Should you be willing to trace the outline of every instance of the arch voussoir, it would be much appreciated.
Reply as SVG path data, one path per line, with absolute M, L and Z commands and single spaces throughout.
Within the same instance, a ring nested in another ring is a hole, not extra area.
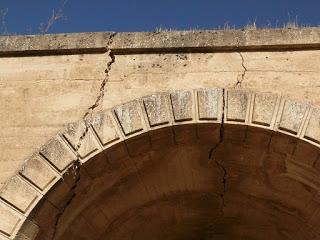
M 128 102 L 98 113 L 88 124 L 89 128 L 78 151 L 76 152 L 77 144 L 87 126 L 81 121 L 67 125 L 63 132 L 54 137 L 29 158 L 25 162 L 20 171 L 0 190 L 0 239 L 14 239 L 20 228 L 36 205 L 63 175 L 76 160 L 79 154 L 81 163 L 85 163 L 93 156 L 122 142 L 127 146 L 130 154 L 135 155 L 142 151 L 146 151 L 149 145 L 163 144 L 166 137 L 171 134 L 168 127 L 172 127 L 178 135 L 180 128 L 187 124 L 196 124 L 209 123 L 251 126 L 285 134 L 312 144 L 315 148 L 319 149 L 320 137 L 320 109 L 307 104 L 287 99 L 272 93 L 257 93 L 249 91 L 232 89 L 211 88 L 207 89 L 186 90 L 158 93 Z M 199 129 L 198 134 L 206 135 L 209 128 Z M 138 143 L 145 148 L 137 149 L 136 140 L 146 144 Z M 134 141 L 129 140 L 138 136 Z

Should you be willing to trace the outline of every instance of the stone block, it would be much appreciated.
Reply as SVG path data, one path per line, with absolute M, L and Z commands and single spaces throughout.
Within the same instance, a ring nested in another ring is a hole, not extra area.
M 89 128 L 86 128 L 86 124 L 82 120 L 75 123 L 68 124 L 65 131 L 63 135 L 73 148 L 75 151 L 76 149 L 78 144 L 81 144 L 78 150 L 78 152 L 81 158 L 84 158 L 92 153 L 98 149 L 98 146 L 95 138 Z M 81 141 L 79 140 L 83 137 Z
M 25 217 L 21 215 L 17 212 L 14 210 L 10 208 L 1 201 L 0 202 L 0 235 L 8 237 L 14 236 L 22 224 L 25 219 Z
M 111 113 L 108 111 L 104 111 L 106 112 L 102 112 L 97 115 L 92 122 L 92 125 L 94 130 L 103 146 L 105 146 L 119 139 L 120 137 L 116 131 L 116 127 L 112 121 L 111 117 Z
M 42 147 L 41 148 L 40 152 L 55 168 L 61 172 L 63 171 L 69 166 L 76 160 L 76 157 L 72 152 L 63 142 L 60 138 L 61 137 L 55 137 L 50 140 L 47 144 Z
M 271 126 L 272 121 L 276 108 L 277 98 L 278 98 L 276 94 L 268 93 L 260 93 L 255 95 L 253 108 L 252 119 L 252 123 L 253 123 L 265 126 Z
M 193 118 L 193 109 L 192 105 L 193 105 L 192 93 L 189 91 L 178 91 L 176 92 L 175 92 L 170 95 L 174 118 L 175 122 L 179 122 L 192 120 Z
M 60 175 L 50 167 L 48 163 L 46 163 L 44 159 L 38 154 L 34 154 L 34 155 L 29 158 L 28 158 L 23 167 L 21 171 L 20 169 L 20 174 L 38 188 L 42 192 L 43 192 L 47 191 L 49 187 L 53 185 L 54 183 L 60 179 Z
M 42 195 L 33 188 L 28 184 L 20 177 L 16 175 L 8 181 L 6 185 L 2 188 L 0 193 L 0 197 L 23 213 L 23 214 L 27 214 L 31 209 L 40 199 Z
M 119 122 L 124 134 L 127 136 L 143 130 L 144 128 L 142 116 L 140 110 L 139 102 L 137 101 L 133 101 L 126 103 L 116 107 L 114 109 L 115 114 Z
M 279 129 L 293 134 L 297 134 L 301 126 L 308 107 L 306 104 L 290 100 L 285 100 L 283 109 L 279 125 Z
M 249 97 L 250 97 L 248 92 L 237 90 L 228 90 L 227 93 L 227 99 L 226 116 L 226 120 L 228 121 L 241 122 L 245 122 L 249 105 Z
M 223 96 L 222 91 L 224 90 L 220 89 L 216 88 L 217 89 L 202 89 L 197 91 L 198 109 L 199 119 L 202 120 L 217 120 L 221 118 L 222 117 L 218 115 L 222 113 L 220 109 L 222 106 Z
M 307 124 L 306 130 L 304 134 L 304 137 L 319 144 L 320 142 L 320 108 L 312 108 L 312 110 L 310 118 L 308 123 Z
M 149 96 L 142 98 L 143 103 L 147 114 L 148 120 L 150 126 L 153 127 L 160 125 L 167 124 L 171 121 L 170 112 L 170 108 L 169 95 L 164 93 L 162 94 L 157 94 Z

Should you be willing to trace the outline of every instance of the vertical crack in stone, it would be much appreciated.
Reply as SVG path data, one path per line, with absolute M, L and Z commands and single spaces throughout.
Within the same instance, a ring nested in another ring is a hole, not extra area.
M 110 48 L 109 48 L 116 34 L 117 33 L 112 33 L 109 38 L 106 49 L 107 49 L 107 54 L 111 60 L 107 62 L 107 66 L 105 70 L 105 77 L 102 81 L 100 86 L 99 93 L 94 103 L 87 110 L 82 119 L 85 125 L 85 128 L 78 141 L 75 147 L 75 150 L 77 158 L 72 167 L 72 170 L 75 180 L 70 190 L 71 195 L 64 205 L 60 210 L 56 217 L 55 223 L 53 228 L 52 240 L 56 240 L 59 223 L 61 218 L 68 207 L 76 196 L 76 189 L 81 179 L 81 158 L 79 152 L 79 150 L 89 130 L 90 126 L 90 122 L 92 121 L 93 115 L 94 110 L 102 104 L 105 93 L 105 87 L 109 79 L 109 73 L 111 70 L 112 65 L 115 61 L 115 57 Z
M 240 88 L 242 87 L 242 83 L 245 79 L 246 75 L 247 70 L 248 71 L 245 65 L 244 57 L 243 56 L 241 52 L 238 52 L 239 56 L 240 54 L 241 59 L 241 63 L 243 70 L 243 72 L 237 76 L 237 81 L 235 85 L 235 87 L 240 87 Z
M 77 157 L 77 159 L 73 165 L 72 169 L 75 177 L 75 180 L 73 185 L 70 191 L 72 194 L 61 209 L 60 210 L 56 217 L 56 218 L 52 235 L 52 240 L 56 240 L 56 235 L 57 233 L 60 220 L 63 215 L 65 211 L 71 203 L 75 197 L 76 195 L 75 191 L 81 178 L 80 172 L 80 168 L 81 164 L 79 157 Z
M 223 89 L 222 92 L 222 96 L 223 100 L 222 105 L 222 112 L 220 129 L 220 133 L 219 142 L 214 146 L 210 149 L 208 158 L 210 163 L 213 159 L 217 165 L 223 172 L 222 180 L 221 181 L 223 185 L 223 190 L 221 194 L 220 192 L 220 196 L 222 201 L 222 217 L 224 214 L 223 208 L 225 207 L 225 194 L 227 190 L 226 188 L 227 180 L 227 171 L 223 163 L 218 160 L 219 159 L 214 158 L 214 152 L 220 145 L 223 142 L 224 138 L 224 132 L 225 110 L 225 89 Z

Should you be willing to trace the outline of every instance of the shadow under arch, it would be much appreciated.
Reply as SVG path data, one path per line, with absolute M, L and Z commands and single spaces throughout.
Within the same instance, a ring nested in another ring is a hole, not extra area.
M 126 239 L 126 237 L 164 239 L 205 239 L 247 237 L 262 239 L 264 235 L 272 238 L 316 239 L 319 235 L 319 227 L 316 222 L 319 210 L 318 143 L 320 136 L 318 109 L 303 103 L 285 99 L 271 93 L 254 93 L 242 90 L 200 89 L 156 94 L 126 103 L 101 113 L 93 120 L 78 152 L 81 158 L 80 179 L 74 178 L 72 169 L 73 163 L 76 159 L 75 145 L 86 127 L 81 121 L 67 126 L 66 130 L 52 139 L 28 160 L 18 174 L 10 180 L 1 193 L 1 206 L 0 218 L 8 222 L 0 231 L 4 237 L 13 238 L 20 235 L 30 239 L 52 239 L 52 234 L 58 239 Z M 162 191 L 151 190 L 146 182 L 150 182 L 159 187 L 162 181 L 166 182 Z M 214 147 L 213 159 L 208 159 L 208 152 Z M 223 184 L 224 171 L 228 172 L 226 185 Z M 251 220 L 237 208 L 249 212 Z M 113 214 L 100 209 L 110 209 Z M 145 175 L 153 181 L 145 181 Z M 288 224 L 278 226 L 285 220 Z M 141 229 L 144 224 L 149 230 Z M 122 188 L 126 190 L 117 195 Z

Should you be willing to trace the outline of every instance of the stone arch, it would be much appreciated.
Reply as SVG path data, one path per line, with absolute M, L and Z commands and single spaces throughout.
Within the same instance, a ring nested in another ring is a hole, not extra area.
M 304 142 L 315 149 L 319 149 L 320 137 L 320 129 L 319 125 L 320 109 L 307 104 L 287 99 L 272 93 L 258 93 L 242 90 L 212 88 L 159 93 L 131 101 L 99 113 L 89 124 L 90 126 L 82 141 L 81 147 L 75 152 L 76 145 L 86 128 L 83 121 L 70 124 L 60 133 L 50 140 L 29 158 L 25 162 L 21 169 L 2 189 L 0 195 L 0 239 L 14 239 L 22 226 L 27 224 L 29 216 L 43 198 L 64 176 L 73 165 L 79 153 L 81 164 L 85 164 L 93 157 L 124 142 L 130 155 L 135 155 L 147 150 L 150 144 L 160 144 L 166 141 L 167 129 L 175 128 L 177 134 L 181 128 L 181 135 L 174 136 L 183 140 L 185 128 L 192 125 L 203 126 L 213 124 L 212 127 L 197 130 L 197 134 L 212 140 L 214 147 L 221 143 L 223 131 L 230 131 L 232 136 L 245 134 L 248 127 L 259 128 L 280 136 L 288 135 L 284 139 L 295 139 L 300 142 Z M 297 173 L 305 184 L 319 190 L 320 180 L 317 176 L 318 172 L 313 163 L 310 169 Z M 28 225 L 27 230 L 22 229 L 20 233 L 29 239 L 33 239 L 36 231 Z M 149 135 L 146 141 L 145 135 Z

